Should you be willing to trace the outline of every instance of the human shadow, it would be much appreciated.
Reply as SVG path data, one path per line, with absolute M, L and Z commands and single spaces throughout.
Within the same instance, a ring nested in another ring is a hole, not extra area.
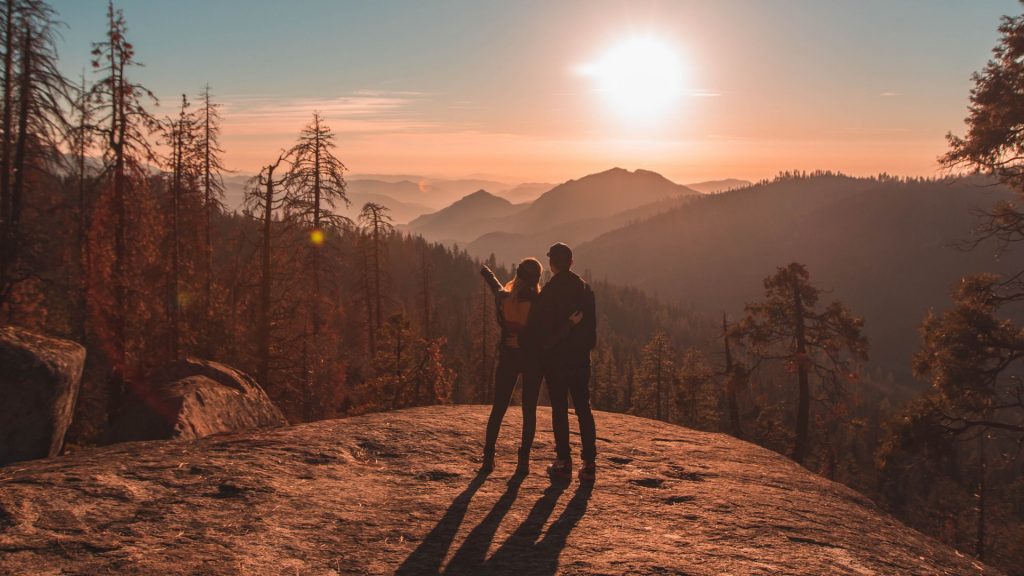
M 551 515 L 566 487 L 562 484 L 552 484 L 535 504 L 526 518 L 493 555 L 474 570 L 466 573 L 491 574 L 522 574 L 553 575 L 557 573 L 561 553 L 565 546 L 568 536 L 585 514 L 593 489 L 592 485 L 580 485 L 560 515 L 549 527 L 546 533 L 541 536 L 545 524 Z
M 460 546 L 445 569 L 445 574 L 467 574 L 476 573 L 480 571 L 485 562 L 487 553 L 499 525 L 515 501 L 524 477 L 517 475 L 510 479 L 505 491 L 492 508 L 476 527 L 474 527 Z
M 396 571 L 397 575 L 439 574 L 441 566 L 461 525 L 473 497 L 487 478 L 487 473 L 479 472 L 470 483 L 453 501 L 443 516 L 415 550 L 410 554 Z

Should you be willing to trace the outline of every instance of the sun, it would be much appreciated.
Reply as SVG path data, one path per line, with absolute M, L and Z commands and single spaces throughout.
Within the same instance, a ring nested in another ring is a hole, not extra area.
M 594 79 L 597 91 L 604 95 L 612 109 L 629 119 L 636 120 L 655 120 L 663 118 L 679 104 L 685 88 L 686 71 L 680 54 L 670 43 L 651 37 L 639 37 L 624 41 L 611 47 L 597 60 L 579 68 L 579 72 Z

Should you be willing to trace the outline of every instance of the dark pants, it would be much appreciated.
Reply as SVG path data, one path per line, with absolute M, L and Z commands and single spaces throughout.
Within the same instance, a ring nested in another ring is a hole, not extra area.
M 495 379 L 495 392 L 491 411 L 486 430 L 485 454 L 494 454 L 495 446 L 502 421 L 509 405 L 518 379 L 522 374 L 522 402 L 523 420 L 520 458 L 528 457 L 534 439 L 536 427 L 536 411 L 541 379 L 541 372 L 538 360 L 531 354 L 520 349 L 501 349 L 499 356 Z
M 568 406 L 568 397 L 571 395 L 579 425 L 582 445 L 581 457 L 585 461 L 593 461 L 596 457 L 596 435 L 595 422 L 590 403 L 589 383 L 590 377 L 590 364 L 586 363 L 577 365 L 553 365 L 545 366 L 544 375 L 549 390 L 552 412 L 552 425 L 555 438 L 557 458 L 571 460 L 569 437 Z

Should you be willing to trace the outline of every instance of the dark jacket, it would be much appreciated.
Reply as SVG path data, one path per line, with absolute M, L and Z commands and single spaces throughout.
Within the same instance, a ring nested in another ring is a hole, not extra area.
M 589 365 L 589 353 L 596 345 L 596 304 L 592 289 L 585 281 L 572 271 L 564 271 L 558 273 L 545 284 L 531 311 L 531 331 L 535 331 L 540 345 L 542 361 L 550 365 Z M 568 318 L 577 311 L 584 313 L 579 325 L 572 325 Z

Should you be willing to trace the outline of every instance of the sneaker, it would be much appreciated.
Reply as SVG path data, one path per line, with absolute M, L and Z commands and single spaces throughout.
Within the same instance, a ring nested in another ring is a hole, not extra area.
M 579 469 L 578 476 L 580 483 L 593 483 L 596 478 L 596 461 L 586 461 L 583 466 Z
M 572 465 L 570 460 L 560 459 L 556 459 L 552 464 L 548 466 L 547 471 L 548 475 L 554 480 L 561 480 L 570 481 L 572 477 Z

